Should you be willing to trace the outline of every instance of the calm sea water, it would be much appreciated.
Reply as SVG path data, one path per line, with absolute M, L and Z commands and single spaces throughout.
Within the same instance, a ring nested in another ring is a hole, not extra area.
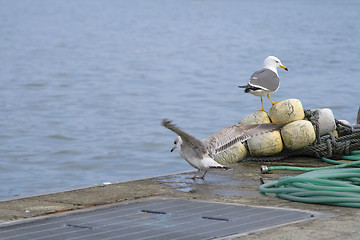
M 197 137 L 203 138 L 225 126 L 235 123 L 245 115 L 260 109 L 260 98 L 245 94 L 236 86 L 246 83 L 251 74 L 260 68 L 266 55 L 276 55 L 289 69 L 289 73 L 279 69 L 281 87 L 271 98 L 276 101 L 292 98 L 299 98 L 306 109 L 328 107 L 332 109 L 336 118 L 355 123 L 357 110 L 360 104 L 360 2 L 356 0 L 340 1 L 309 1 L 262 0 L 254 1 L 224 0 L 138 0 L 126 1 L 110 0 L 100 1 L 26 0 L 20 1 L 0 0 L 0 198 L 35 194 L 75 187 L 130 180 L 192 169 L 178 154 L 169 152 L 175 135 L 159 125 L 162 118 L 168 118 Z M 270 102 L 265 99 L 265 107 L 269 110 Z

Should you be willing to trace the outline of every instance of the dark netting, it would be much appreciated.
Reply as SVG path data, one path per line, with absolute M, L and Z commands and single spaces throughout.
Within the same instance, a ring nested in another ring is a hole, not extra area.
M 301 149 L 297 150 L 289 150 L 285 149 L 280 153 L 275 155 L 264 157 L 248 157 L 242 161 L 252 161 L 263 162 L 280 161 L 293 156 L 310 156 L 318 158 L 326 157 L 327 158 L 335 158 L 339 157 L 343 155 L 349 155 L 351 151 L 360 149 L 360 126 L 359 121 L 356 125 L 352 126 L 342 121 L 335 120 L 336 126 L 338 133 L 339 137 L 336 137 L 333 133 L 329 133 L 323 136 L 319 136 L 319 127 L 318 122 L 319 118 L 319 114 L 317 111 L 313 111 L 305 110 L 305 116 L 313 125 L 315 127 L 316 139 L 314 143 Z

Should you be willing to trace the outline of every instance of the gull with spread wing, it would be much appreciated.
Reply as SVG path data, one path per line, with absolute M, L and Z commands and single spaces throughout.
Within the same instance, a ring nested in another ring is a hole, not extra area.
M 171 150 L 171 153 L 176 147 L 180 154 L 190 165 L 199 171 L 190 179 L 200 178 L 202 180 L 209 169 L 218 169 L 229 170 L 230 168 L 220 164 L 214 160 L 213 156 L 221 152 L 226 150 L 238 142 L 243 142 L 252 137 L 272 131 L 278 130 L 282 127 L 273 123 L 265 124 L 238 124 L 226 127 L 206 138 L 202 140 L 200 140 L 187 133 L 179 128 L 170 121 L 166 119 L 162 119 L 162 125 L 178 135 L 174 141 L 174 146 Z M 200 177 L 196 176 L 200 171 L 204 171 L 204 174 Z

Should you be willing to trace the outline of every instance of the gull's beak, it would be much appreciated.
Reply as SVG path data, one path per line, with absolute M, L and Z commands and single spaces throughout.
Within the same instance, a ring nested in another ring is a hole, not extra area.
M 283 65 L 280 65 L 280 67 L 287 71 L 288 71 L 288 68 Z
M 172 152 L 175 150 L 176 146 L 176 145 L 169 151 Z

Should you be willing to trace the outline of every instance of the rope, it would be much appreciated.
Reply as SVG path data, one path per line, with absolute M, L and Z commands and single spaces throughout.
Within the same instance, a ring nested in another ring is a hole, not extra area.
M 314 127 L 316 136 L 316 142 L 319 143 L 321 142 L 320 137 L 319 128 L 320 130 L 319 121 L 319 111 L 317 110 L 313 111 L 309 110 L 304 110 L 305 118 L 306 118 L 311 122 Z

